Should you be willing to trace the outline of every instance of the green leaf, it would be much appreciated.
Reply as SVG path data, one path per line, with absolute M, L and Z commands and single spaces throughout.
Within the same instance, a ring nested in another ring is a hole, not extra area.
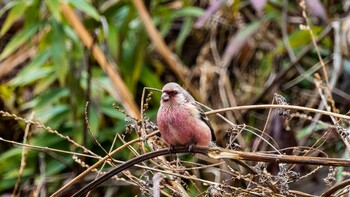
M 119 45 L 116 43 L 119 43 L 119 35 L 117 29 L 117 28 L 114 24 L 110 23 L 108 25 L 108 39 L 106 40 L 108 43 L 108 47 L 111 54 L 116 60 L 118 56 L 118 55 L 120 48 L 119 50 Z
M 45 109 L 44 107 L 42 110 L 38 111 L 36 116 L 40 121 L 45 123 L 46 122 L 50 120 L 51 121 L 56 116 L 62 113 L 66 113 L 70 111 L 71 109 L 72 108 L 68 105 L 56 105 L 58 106 L 51 107 L 51 106 Z M 50 124 L 49 124 L 51 128 L 53 128 L 55 127 Z
M 183 45 L 187 37 L 191 31 L 192 30 L 193 22 L 193 18 L 189 17 L 186 17 L 183 24 L 181 31 L 176 41 L 176 51 L 179 55 L 181 53 Z
M 51 54 L 49 50 L 40 53 L 23 69 L 21 71 L 14 79 L 10 81 L 10 84 L 14 86 L 21 86 L 26 85 L 43 77 L 47 76 L 47 74 L 53 72 L 53 69 L 49 67 L 42 67 L 43 64 L 47 61 Z
M 31 83 L 37 80 L 47 76 L 54 73 L 54 69 L 51 67 L 45 67 L 43 68 L 37 69 L 33 69 L 28 71 L 28 75 L 22 75 L 24 76 L 23 78 L 17 77 L 13 79 L 10 83 L 17 86 L 30 84 Z
M 98 12 L 91 4 L 84 0 L 68 0 L 68 2 L 72 4 L 75 8 L 80 10 L 93 18 L 98 21 L 100 20 L 100 14 L 99 16 Z
M 48 8 L 52 14 L 54 18 L 58 21 L 61 21 L 61 16 L 59 8 L 60 6 L 60 1 L 58 0 L 45 0 L 45 2 Z
M 188 16 L 198 17 L 203 15 L 204 13 L 203 9 L 196 7 L 187 7 L 185 8 L 184 8 L 177 10 L 173 12 L 172 17 L 177 18 L 177 17 Z
M 40 94 L 48 89 L 50 85 L 54 83 L 56 81 L 57 77 L 57 75 L 49 75 L 46 77 L 41 79 L 40 82 L 41 83 L 37 83 L 34 88 L 34 94 L 38 95 L 39 94 Z
M 143 66 L 144 64 L 145 50 L 147 43 L 147 38 L 145 34 L 141 33 L 140 32 L 139 38 L 136 43 L 138 47 L 135 47 L 135 51 L 133 53 L 135 57 L 134 58 L 135 62 L 132 64 L 134 65 L 131 71 L 132 75 L 131 80 L 131 84 L 130 88 L 132 92 L 135 92 L 137 82 L 139 81 L 140 74 Z
M 19 1 L 10 1 L 4 5 L 0 10 L 0 16 L 2 17 L 4 14 L 5 13 L 10 9 L 19 3 L 21 2 Z
M 90 128 L 92 133 L 96 135 L 98 132 L 100 116 L 100 112 L 98 110 L 95 106 L 96 105 L 89 105 L 89 118 L 88 116 L 89 124 Z
M 0 181 L 0 191 L 11 189 L 13 189 L 13 187 L 16 183 L 17 178 L 13 179 L 2 179 L 2 181 Z
M 67 164 L 71 164 L 73 163 L 73 159 L 70 157 L 66 158 L 65 157 L 65 161 L 64 163 L 56 160 L 49 160 L 47 163 L 47 169 L 46 167 L 47 171 L 46 174 L 49 176 L 55 175 L 64 169 L 65 169 Z
M 37 31 L 41 25 L 42 24 L 36 24 L 34 25 L 25 27 L 22 31 L 16 34 L 6 46 L 0 56 L 0 61 L 7 57 L 16 50 L 23 44 L 33 36 Z
M 53 104 L 57 101 L 63 97 L 67 97 L 68 96 L 70 92 L 68 88 L 53 88 L 43 93 L 43 94 L 36 98 L 37 99 L 38 99 L 37 107 L 43 107 L 49 104 Z
M 61 24 L 57 23 L 57 21 L 53 20 L 52 21 L 52 31 L 50 32 L 51 48 L 50 48 L 52 52 L 52 59 L 55 66 L 55 72 L 61 85 L 64 85 L 68 71 L 68 64 L 67 60 L 68 58 L 66 53 L 65 40 L 65 36 L 63 28 Z
M 10 11 L 7 17 L 6 18 L 5 22 L 3 24 L 0 32 L 0 36 L 3 36 L 8 30 L 16 20 L 17 20 L 22 16 L 25 11 L 27 7 L 24 5 L 27 5 L 23 2 L 19 2 L 21 3 L 16 4 Z
M 0 166 L 2 170 L 4 167 L 5 164 L 6 166 L 6 161 L 9 160 L 13 159 L 14 158 L 18 158 L 20 161 L 21 152 L 22 154 L 22 149 L 20 148 L 12 148 L 5 152 L 0 155 Z
M 111 97 L 108 97 L 108 98 L 101 101 L 101 109 L 100 109 L 103 114 L 105 114 L 110 117 L 115 118 L 119 120 L 125 120 L 125 114 L 122 113 L 118 111 L 112 106 L 113 102 L 115 102 L 115 99 Z

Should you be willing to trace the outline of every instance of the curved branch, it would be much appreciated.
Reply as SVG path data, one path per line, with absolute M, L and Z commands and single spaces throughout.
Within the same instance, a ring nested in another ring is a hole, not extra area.
M 208 151 L 208 148 L 200 147 L 193 147 L 190 151 L 188 147 L 174 147 L 172 148 L 167 148 L 144 154 L 140 156 L 134 158 L 125 163 L 124 163 L 113 169 L 97 179 L 91 182 L 84 187 L 73 195 L 75 197 L 82 196 L 86 193 L 102 183 L 120 172 L 136 164 L 149 159 L 160 156 L 169 154 L 182 153 L 197 153 L 205 155 L 207 155 Z
M 322 197 L 326 197 L 330 196 L 338 190 L 347 186 L 350 185 L 350 179 L 348 179 L 335 185 L 327 191 L 320 196 Z

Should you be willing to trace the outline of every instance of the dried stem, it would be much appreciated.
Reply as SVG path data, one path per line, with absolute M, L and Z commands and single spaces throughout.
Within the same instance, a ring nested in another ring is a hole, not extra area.
M 113 151 L 108 155 L 104 157 L 97 162 L 86 170 L 80 174 L 68 183 L 51 195 L 51 197 L 57 196 L 61 193 L 67 188 L 75 183 L 89 172 L 108 159 L 112 156 L 120 151 L 126 147 L 132 144 L 142 141 L 143 139 L 138 138 L 130 141 L 123 145 L 119 147 Z M 156 131 L 152 133 L 147 135 L 145 138 L 146 139 L 155 135 L 159 133 L 159 131 Z
M 310 108 L 306 107 L 290 105 L 271 105 L 268 104 L 264 105 L 251 105 L 232 107 L 214 110 L 212 111 L 206 112 L 206 115 L 210 115 L 219 113 L 231 110 L 239 110 L 256 109 L 275 108 L 279 108 L 295 110 L 299 110 L 311 112 L 315 113 L 319 113 L 321 114 L 339 118 L 342 119 L 350 120 L 350 116 L 340 114 L 326 111 Z

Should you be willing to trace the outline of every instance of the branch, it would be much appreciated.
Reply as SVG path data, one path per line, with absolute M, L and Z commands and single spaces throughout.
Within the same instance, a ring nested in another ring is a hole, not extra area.
M 224 159 L 226 158 L 231 159 L 251 161 L 264 162 L 280 163 L 303 164 L 317 165 L 330 166 L 337 166 L 350 167 L 350 159 L 331 158 L 319 157 L 300 156 L 288 155 L 282 155 L 270 154 L 258 152 L 248 152 L 236 151 L 227 149 L 219 148 L 210 148 L 208 151 L 208 156 L 215 159 Z
M 169 154 L 182 153 L 197 153 L 205 155 L 207 155 L 208 148 L 200 147 L 195 147 L 191 150 L 190 151 L 188 147 L 173 147 L 172 149 L 168 148 L 163 149 L 152 152 L 150 152 L 134 158 L 125 163 L 124 163 L 113 169 L 97 179 L 91 182 L 73 195 L 73 197 L 83 196 L 86 193 L 102 183 L 120 172 L 136 164 L 152 158 L 160 156 Z
M 342 189 L 349 185 L 350 185 L 350 179 L 348 179 L 335 185 L 327 191 L 320 196 L 322 197 L 326 197 L 330 196 L 337 191 L 337 190 Z
M 350 116 L 340 114 L 311 108 L 299 106 L 289 105 L 279 105 L 271 104 L 268 104 L 264 105 L 251 105 L 232 107 L 214 110 L 206 112 L 206 116 L 207 115 L 215 114 L 227 111 L 240 110 L 255 109 L 274 108 L 278 108 L 289 109 L 306 111 L 315 113 L 319 113 L 321 114 L 339 118 L 343 119 L 350 120 Z
M 150 152 L 134 158 L 122 164 L 108 172 L 99 178 L 91 182 L 84 187 L 72 196 L 82 196 L 86 193 L 110 178 L 115 175 L 124 170 L 146 160 L 156 157 L 169 154 L 182 153 L 197 153 L 209 156 L 209 157 L 217 159 L 224 159 L 226 158 L 231 159 L 253 161 L 258 161 L 278 163 L 306 164 L 316 165 L 335 166 L 339 166 L 350 167 L 350 160 L 346 159 L 333 158 L 311 157 L 302 156 L 280 155 L 271 154 L 263 153 L 253 153 L 249 152 L 235 151 L 227 149 L 219 148 L 214 148 L 194 147 L 191 151 L 186 147 L 175 147 L 172 149 L 167 148 L 152 152 Z

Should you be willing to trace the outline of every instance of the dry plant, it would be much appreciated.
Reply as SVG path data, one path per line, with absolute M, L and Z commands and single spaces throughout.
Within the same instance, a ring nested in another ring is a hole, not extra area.
M 314 196 L 304 192 L 290 189 L 289 185 L 296 184 L 322 168 L 324 166 L 329 166 L 329 172 L 323 181 L 330 187 L 322 196 L 341 195 L 349 189 L 349 180 L 333 185 L 338 166 L 350 167 L 350 160 L 346 159 L 329 157 L 320 147 L 328 142 L 326 136 L 331 132 L 337 132 L 345 142 L 349 139 L 349 134 L 341 125 L 349 125 L 350 117 L 336 113 L 298 106 L 289 105 L 281 95 L 275 94 L 274 104 L 266 105 L 241 106 L 207 111 L 207 115 L 217 115 L 230 125 L 226 135 L 229 140 L 225 147 L 195 148 L 189 151 L 187 147 L 176 147 L 170 150 L 159 136 L 157 126 L 151 121 L 147 119 L 146 113 L 152 93 L 150 93 L 145 97 L 146 92 L 157 90 L 152 88 L 144 88 L 142 97 L 141 120 L 129 116 L 115 104 L 114 107 L 126 115 L 126 126 L 124 135 L 133 132 L 137 134 L 137 138 L 126 142 L 123 136 L 117 134 L 108 152 L 89 131 L 96 144 L 105 152 L 105 156 L 99 155 L 80 145 L 69 137 L 63 135 L 58 132 L 31 119 L 25 119 L 0 110 L 2 116 L 25 122 L 29 126 L 41 128 L 66 140 L 75 146 L 83 150 L 84 154 L 31 145 L 25 141 L 21 143 L 0 139 L 0 140 L 25 147 L 23 149 L 22 160 L 25 160 L 27 148 L 38 150 L 71 154 L 73 159 L 86 170 L 55 192 L 52 196 L 59 196 L 70 191 L 74 183 L 83 181 L 89 183 L 74 196 L 81 196 L 90 190 L 113 177 L 109 183 L 113 185 L 119 182 L 129 185 L 137 186 L 142 194 L 146 196 L 160 196 L 160 194 L 167 196 L 192 196 L 196 194 L 200 196 L 220 196 L 224 195 L 241 196 L 259 196 L 263 195 L 274 196 Z M 334 124 L 319 122 L 328 127 L 328 131 L 310 147 L 290 147 L 282 150 L 266 132 L 245 124 L 239 125 L 233 123 L 218 113 L 227 111 L 254 110 L 262 108 L 270 109 L 272 114 L 283 118 L 288 123 L 294 118 L 309 118 L 308 112 L 317 113 L 331 117 L 338 121 Z M 245 135 L 249 133 L 254 135 L 260 140 L 254 149 L 238 150 L 235 141 L 238 135 Z M 113 158 L 122 150 L 127 150 L 135 157 L 128 161 L 121 161 Z M 272 174 L 267 168 L 270 163 L 278 163 L 278 170 L 276 174 Z M 301 174 L 297 171 L 296 164 L 308 167 L 308 172 Z M 99 160 L 91 165 L 86 163 L 81 159 L 86 157 L 95 158 Z M 87 174 L 91 175 L 95 174 L 95 180 L 82 179 Z M 113 149 L 114 143 L 118 140 L 122 142 L 122 146 Z M 258 146 L 267 146 L 266 151 L 256 151 Z M 292 155 L 285 155 L 286 150 L 292 150 Z M 187 155 L 179 155 L 175 157 L 177 153 L 187 153 Z M 26 165 L 21 165 L 21 172 Z M 186 158 L 191 155 L 191 159 Z

